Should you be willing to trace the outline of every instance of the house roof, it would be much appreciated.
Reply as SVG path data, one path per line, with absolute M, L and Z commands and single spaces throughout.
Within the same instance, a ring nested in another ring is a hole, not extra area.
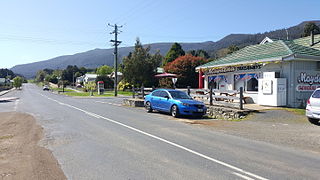
M 97 78 L 98 75 L 96 74 L 86 74 L 85 73 L 84 78 Z
M 310 47 L 310 36 L 308 37 L 301 38 L 294 40 L 276 40 L 272 42 L 267 43 L 248 46 L 237 51 L 224 57 L 207 63 L 196 68 L 197 69 L 209 67 L 228 66 L 228 65 L 243 64 L 259 62 L 264 61 L 275 61 L 282 60 L 287 57 L 292 55 L 299 56 L 311 56 L 316 58 L 320 60 L 320 34 L 314 36 L 314 42 L 317 43 Z

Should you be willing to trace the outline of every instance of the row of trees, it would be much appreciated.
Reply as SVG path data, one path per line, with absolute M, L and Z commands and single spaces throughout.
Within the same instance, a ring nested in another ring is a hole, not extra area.
M 159 80 L 155 78 L 157 67 L 162 66 L 166 72 L 173 73 L 178 75 L 178 80 L 176 84 L 177 87 L 187 87 L 185 86 L 198 87 L 197 74 L 194 68 L 208 62 L 209 55 L 206 51 L 202 50 L 190 51 L 186 53 L 182 48 L 179 43 L 174 43 L 171 48 L 168 52 L 165 57 L 161 56 L 159 52 L 156 52 L 154 55 L 150 54 L 150 47 L 144 48 L 141 43 L 139 39 L 137 39 L 133 53 L 131 51 L 128 56 L 124 57 L 123 62 L 124 70 L 123 68 L 124 81 L 129 83 L 137 87 L 142 86 L 158 86 Z M 160 79 L 160 86 L 172 87 L 172 82 L 168 79 Z
M 87 69 L 83 67 L 78 68 L 75 64 L 74 66 L 70 65 L 66 67 L 67 68 L 62 70 L 56 69 L 58 70 L 48 69 L 44 69 L 37 72 L 35 80 L 37 82 L 43 82 L 47 83 L 50 82 L 56 84 L 60 85 L 58 86 L 65 85 L 75 85 L 76 79 L 78 77 L 82 76 L 88 72 L 95 73 L 98 75 L 96 81 L 104 81 L 105 87 L 106 88 L 112 88 L 114 81 L 107 76 L 113 72 L 113 68 L 109 66 L 105 65 L 99 67 L 95 69 Z

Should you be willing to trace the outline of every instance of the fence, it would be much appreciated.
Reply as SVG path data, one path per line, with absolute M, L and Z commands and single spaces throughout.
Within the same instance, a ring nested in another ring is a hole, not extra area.
M 212 89 L 212 88 L 208 90 L 204 89 L 191 89 L 189 85 L 188 87 L 189 88 L 182 90 L 187 92 L 191 97 L 197 100 L 203 101 L 210 104 L 211 106 L 215 104 L 216 105 L 218 105 L 228 107 L 237 108 L 241 110 L 243 110 L 243 104 L 245 101 L 246 97 L 243 96 L 243 88 L 241 87 L 239 91 L 237 90 L 227 90 L 221 91 L 223 90 Z M 132 97 L 135 98 L 139 98 L 143 99 L 145 95 L 147 95 L 151 93 L 151 92 L 156 89 L 154 87 L 150 88 L 143 88 L 145 87 L 138 88 L 134 88 L 133 86 L 132 91 Z
M 150 88 L 140 87 L 142 88 L 137 88 L 133 87 L 132 90 L 132 97 L 135 98 L 137 97 L 138 98 L 144 99 L 144 96 L 149 94 L 154 90 L 156 89 L 154 87 Z
M 187 92 L 189 95 L 195 99 L 207 102 L 211 105 L 216 104 L 214 105 L 219 105 L 229 107 L 238 108 L 243 111 L 243 104 L 245 101 L 246 97 L 243 96 L 243 88 L 241 87 L 239 91 L 235 90 L 225 90 L 223 91 L 211 88 L 210 90 L 200 89 L 190 89 L 188 86 Z

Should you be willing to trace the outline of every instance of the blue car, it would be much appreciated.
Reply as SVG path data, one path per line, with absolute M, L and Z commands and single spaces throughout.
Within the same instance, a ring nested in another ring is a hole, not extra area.
M 186 93 L 182 91 L 177 90 L 165 89 L 157 89 L 150 94 L 146 96 L 145 97 L 144 103 L 145 107 L 147 110 L 147 112 L 151 112 L 154 110 L 171 113 L 172 117 L 178 117 L 181 115 L 188 115 L 201 117 L 205 114 L 207 109 L 204 103 L 194 100 Z

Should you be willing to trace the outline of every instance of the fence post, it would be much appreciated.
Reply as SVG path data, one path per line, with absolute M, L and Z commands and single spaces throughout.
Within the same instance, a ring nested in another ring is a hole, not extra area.
M 135 89 L 133 85 L 132 88 L 132 97 L 135 98 Z
M 141 87 L 142 98 L 144 99 L 145 94 L 144 91 L 144 86 Z
M 187 86 L 187 93 L 190 97 L 190 86 Z
M 243 110 L 243 87 L 240 87 L 240 110 Z
M 209 99 L 210 104 L 212 107 L 213 103 L 213 86 L 210 86 Z

